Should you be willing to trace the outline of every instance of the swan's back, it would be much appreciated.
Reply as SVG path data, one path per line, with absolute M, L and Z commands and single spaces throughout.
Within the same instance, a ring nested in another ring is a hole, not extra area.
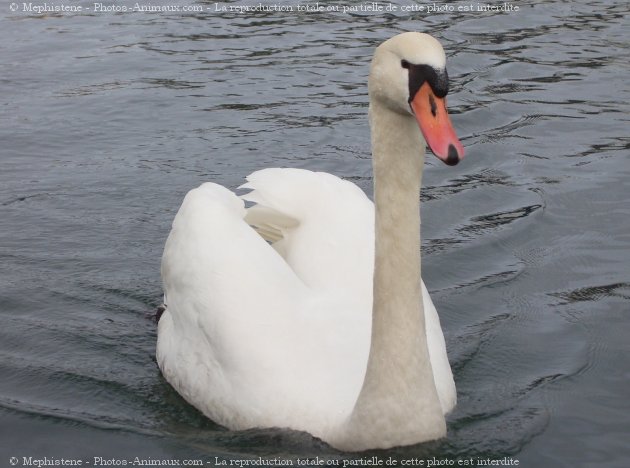
M 215 421 L 234 429 L 276 426 L 303 429 L 320 436 L 339 424 L 351 411 L 363 379 L 369 346 L 370 311 L 364 294 L 360 294 L 356 271 L 325 271 L 324 266 L 331 259 L 354 253 L 339 241 L 344 237 L 333 231 L 320 209 L 333 198 L 334 189 L 321 184 L 322 176 L 316 175 L 309 186 L 301 171 L 286 171 L 288 185 L 301 184 L 303 200 L 315 201 L 301 213 L 289 208 L 282 211 L 284 217 L 296 220 L 282 239 L 286 260 L 244 221 L 246 213 L 242 200 L 225 188 L 214 184 L 204 184 L 187 195 L 176 217 L 164 251 L 162 269 L 167 308 L 159 323 L 157 358 L 164 375 L 183 397 Z M 280 173 L 253 174 L 248 185 L 255 190 L 248 196 L 273 211 L 281 207 L 282 184 L 271 180 Z M 312 248 L 304 250 L 300 243 L 310 239 L 318 240 Z M 347 233 L 354 229 L 348 225 L 345 235 L 348 242 L 361 242 Z M 342 290 L 336 276 L 355 288 Z M 336 224 L 341 216 L 333 210 Z M 345 191 L 346 182 L 337 179 Z M 363 275 L 372 276 L 369 268 Z

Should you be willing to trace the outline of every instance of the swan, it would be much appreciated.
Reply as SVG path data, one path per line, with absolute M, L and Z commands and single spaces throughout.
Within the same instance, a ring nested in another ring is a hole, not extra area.
M 205 183 L 187 194 L 176 216 L 164 250 L 161 269 L 166 307 L 158 323 L 157 362 L 165 378 L 182 397 L 214 421 L 232 430 L 278 426 L 308 432 L 340 450 L 351 451 L 407 445 L 445 437 L 445 415 L 456 405 L 456 391 L 437 312 L 421 279 L 419 198 L 426 143 L 446 164 L 455 165 L 465 153 L 449 121 L 445 100 L 449 85 L 441 43 L 428 34 L 409 32 L 390 38 L 375 49 L 368 84 L 374 179 L 374 203 L 355 185 L 329 174 L 297 169 L 264 169 L 247 176 L 247 194 L 240 197 L 218 184 Z

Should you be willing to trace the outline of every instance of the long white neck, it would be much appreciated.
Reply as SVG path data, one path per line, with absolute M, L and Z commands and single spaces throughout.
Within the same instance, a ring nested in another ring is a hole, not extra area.
M 378 447 L 385 448 L 436 439 L 446 435 L 446 426 L 435 387 L 427 345 L 421 287 L 420 242 L 420 192 L 425 142 L 413 117 L 389 111 L 375 102 L 370 105 L 370 122 L 372 134 L 376 220 L 376 232 L 372 333 L 369 358 L 365 380 L 347 427 L 347 449 L 356 450 Z

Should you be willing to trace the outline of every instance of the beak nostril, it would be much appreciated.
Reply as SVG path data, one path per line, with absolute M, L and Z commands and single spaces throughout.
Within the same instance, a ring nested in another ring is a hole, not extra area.
M 435 117 L 437 116 L 437 107 L 433 94 L 429 94 L 429 101 L 431 112 L 434 118 Z

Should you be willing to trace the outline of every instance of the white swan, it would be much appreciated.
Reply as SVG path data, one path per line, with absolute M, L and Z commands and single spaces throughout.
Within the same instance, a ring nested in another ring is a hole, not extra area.
M 431 35 L 406 32 L 383 43 L 376 50 L 371 66 L 369 86 L 375 193 L 375 206 L 356 185 L 328 174 L 292 169 L 267 169 L 250 174 L 246 187 L 253 190 L 243 198 L 257 204 L 246 210 L 242 199 L 220 185 L 207 183 L 188 193 L 176 217 L 163 254 L 162 271 L 167 308 L 158 324 L 157 360 L 164 377 L 185 399 L 215 421 L 234 430 L 258 427 L 283 427 L 307 431 L 339 449 L 352 451 L 411 444 L 439 438 L 446 434 L 444 414 L 455 406 L 456 393 L 439 319 L 420 276 L 420 228 L 419 197 L 425 142 L 448 164 L 456 164 L 464 151 L 453 131 L 443 101 L 448 85 L 443 48 Z

